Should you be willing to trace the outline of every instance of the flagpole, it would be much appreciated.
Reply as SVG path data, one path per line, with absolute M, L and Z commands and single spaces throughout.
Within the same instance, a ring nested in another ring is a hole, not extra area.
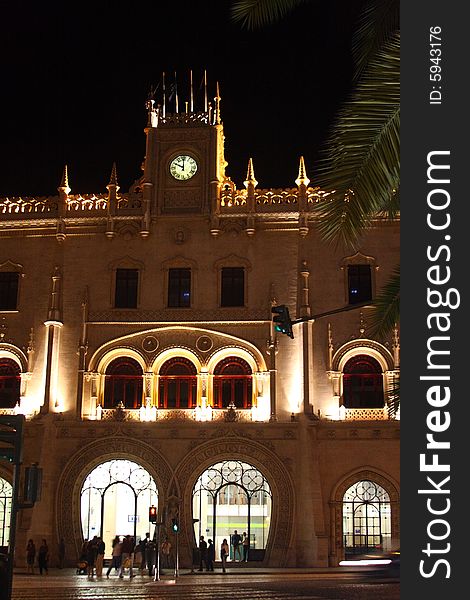
M 192 114 L 193 110 L 193 79 L 192 68 L 190 71 L 190 111 Z
M 175 112 L 177 113 L 179 112 L 178 99 L 177 83 L 177 79 L 176 70 L 174 74 L 175 80 L 175 108 L 176 108 Z
M 208 109 L 207 104 L 207 79 L 206 70 L 204 70 L 204 95 L 205 93 L 204 102 L 204 110 L 206 113 Z
M 165 78 L 165 74 L 163 71 L 163 118 L 165 118 L 166 114 L 166 97 Z

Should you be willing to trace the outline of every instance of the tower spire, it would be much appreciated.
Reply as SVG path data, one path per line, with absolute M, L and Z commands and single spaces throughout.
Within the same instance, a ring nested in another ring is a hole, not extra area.
M 177 77 L 176 70 L 174 74 L 175 84 L 174 82 L 175 88 L 175 112 L 178 113 L 179 111 L 178 95 L 177 84 Z
M 165 77 L 165 72 L 163 72 L 162 80 L 163 96 L 163 110 L 162 115 L 164 119 L 166 116 L 166 96 Z
M 300 159 L 298 175 L 297 179 L 295 181 L 296 185 L 299 186 L 302 184 L 308 187 L 310 180 L 307 176 L 306 173 L 304 158 L 305 157 L 301 156 Z
M 110 178 L 107 188 L 109 190 L 110 187 L 113 186 L 115 187 L 116 191 L 120 189 L 118 183 L 117 179 L 117 175 L 116 162 L 113 162 Z
M 215 123 L 219 125 L 221 121 L 220 116 L 220 99 L 221 101 L 219 90 L 219 83 L 217 80 L 216 87 L 216 95 L 214 99 L 215 103 Z
M 207 112 L 208 108 L 207 95 L 207 73 L 205 69 L 204 72 L 204 112 Z
M 65 192 L 65 194 L 69 194 L 71 190 L 69 186 L 68 175 L 68 168 L 65 164 L 64 169 L 62 176 L 61 182 L 59 186 L 58 190 L 61 191 Z
M 250 184 L 254 187 L 255 187 L 257 186 L 258 182 L 255 178 L 253 164 L 252 158 L 250 156 L 248 163 L 248 167 L 247 172 L 246 179 L 244 182 L 245 187 L 247 187 L 247 189 Z

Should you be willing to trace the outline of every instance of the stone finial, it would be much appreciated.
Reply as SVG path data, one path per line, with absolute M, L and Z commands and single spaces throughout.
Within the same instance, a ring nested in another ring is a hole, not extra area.
M 116 164 L 114 161 L 113 164 L 109 182 L 107 186 L 108 191 L 112 185 L 116 190 L 116 191 L 120 189 L 117 179 L 117 173 Z
M 302 184 L 308 187 L 310 180 L 307 176 L 306 173 L 304 158 L 302 155 L 300 158 L 298 177 L 295 181 L 296 185 L 299 186 Z
M 245 188 L 246 186 L 247 189 L 250 184 L 254 187 L 256 187 L 258 183 L 259 182 L 255 179 L 252 158 L 249 158 L 248 165 L 246 180 L 244 182 Z
M 220 103 L 221 99 L 219 89 L 219 83 L 217 80 L 216 87 L 216 95 L 214 99 L 215 105 L 215 124 L 220 124 L 221 122 L 220 109 Z
M 68 168 L 65 164 L 64 169 L 62 176 L 61 182 L 58 188 L 58 191 L 62 191 L 66 193 L 67 195 L 70 193 L 71 189 L 69 186 L 68 175 Z

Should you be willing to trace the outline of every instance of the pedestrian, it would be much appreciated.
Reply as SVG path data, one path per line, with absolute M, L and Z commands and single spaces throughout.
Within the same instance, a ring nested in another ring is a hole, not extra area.
M 122 546 L 119 535 L 116 535 L 112 542 L 112 559 L 106 573 L 106 577 L 109 578 L 110 572 L 114 567 L 116 574 L 119 570 L 121 565 L 121 558 Z
M 96 545 L 97 547 L 96 560 L 95 564 L 97 577 L 102 577 L 105 551 L 105 543 L 100 536 L 99 538 L 98 536 Z
M 242 558 L 240 546 L 241 542 L 241 538 L 240 534 L 238 534 L 237 530 L 235 530 L 231 540 L 234 551 L 233 556 L 233 560 L 236 561 L 236 554 L 238 553 L 240 562 Z
M 145 559 L 148 571 L 148 575 L 151 577 L 153 576 L 155 560 L 156 548 L 155 544 L 153 540 L 149 540 L 146 546 Z
M 206 570 L 209 571 L 214 571 L 215 549 L 212 539 L 208 539 L 207 558 L 207 566 Z
M 200 557 L 200 562 L 199 571 L 203 571 L 204 565 L 207 569 L 207 544 L 204 538 L 201 534 L 200 539 L 199 545 Z
M 220 553 L 222 565 L 222 569 L 223 573 L 226 573 L 226 566 L 227 558 L 229 554 L 229 546 L 226 538 L 224 538 L 221 547 Z
M 90 540 L 88 541 L 87 545 L 86 552 L 87 572 L 88 578 L 92 578 L 94 574 L 96 558 L 97 556 L 97 536 L 95 536 Z
M 129 577 L 131 578 L 134 576 L 133 571 L 133 560 L 134 540 L 130 535 L 126 535 L 123 540 L 122 545 L 121 560 L 121 564 L 119 572 L 119 578 L 123 578 L 124 569 L 129 569 Z
M 141 564 L 141 574 L 143 574 L 143 571 L 146 569 L 147 565 L 147 546 L 150 541 L 150 533 L 147 532 L 145 535 L 145 538 L 141 540 L 142 559 Z
M 26 549 L 27 571 L 29 573 L 34 574 L 34 565 L 36 554 L 36 548 L 34 543 L 32 539 L 29 539 L 28 542 Z
M 162 556 L 162 566 L 165 568 L 171 568 L 170 560 L 171 552 L 172 545 L 171 544 L 168 537 L 166 537 L 162 544 L 161 548 Z
M 141 575 L 142 573 L 143 551 L 143 540 L 139 540 L 139 542 L 135 545 L 134 550 L 134 555 L 133 566 L 134 566 L 139 569 Z
M 42 538 L 42 542 L 39 548 L 38 553 L 38 560 L 39 572 L 41 576 L 44 572 L 47 576 L 48 572 L 49 550 L 46 540 Z
M 249 549 L 250 541 L 249 543 L 249 538 L 246 532 L 245 533 L 244 531 L 242 540 L 243 552 L 243 560 L 244 562 L 248 562 Z
M 65 542 L 63 537 L 61 537 L 58 546 L 58 568 L 61 569 L 63 568 L 65 560 Z

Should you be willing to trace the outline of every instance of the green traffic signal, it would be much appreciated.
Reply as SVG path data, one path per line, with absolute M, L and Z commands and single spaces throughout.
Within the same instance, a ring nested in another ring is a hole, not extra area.
M 290 338 L 294 339 L 292 327 L 292 323 L 287 305 L 279 305 L 277 306 L 273 306 L 271 310 L 274 316 L 272 318 L 275 330 L 290 337 Z

